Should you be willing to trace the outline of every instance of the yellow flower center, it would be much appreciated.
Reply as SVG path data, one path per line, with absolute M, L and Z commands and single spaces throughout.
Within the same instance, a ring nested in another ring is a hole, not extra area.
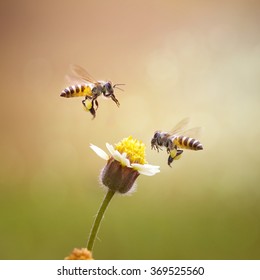
M 145 159 L 145 145 L 140 141 L 132 138 L 132 136 L 127 137 L 129 138 L 125 138 L 117 144 L 115 145 L 115 149 L 119 151 L 121 154 L 125 153 L 127 154 L 127 158 L 129 159 L 131 163 L 136 163 L 143 164 L 147 163 Z

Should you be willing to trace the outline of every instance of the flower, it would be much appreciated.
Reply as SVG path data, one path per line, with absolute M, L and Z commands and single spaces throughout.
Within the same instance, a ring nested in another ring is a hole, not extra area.
M 92 254 L 87 248 L 83 248 L 79 249 L 78 248 L 74 248 L 72 252 L 69 256 L 64 259 L 67 260 L 93 260 L 92 255 Z
M 111 155 L 110 156 L 104 151 L 91 143 L 90 147 L 96 154 L 107 161 L 107 165 L 103 169 L 101 172 L 101 180 L 103 184 L 112 190 L 121 193 L 127 193 L 133 186 L 135 181 L 140 174 L 152 176 L 159 172 L 159 166 L 156 166 L 148 164 L 145 159 L 145 145 L 140 141 L 132 138 L 132 136 L 127 137 L 129 138 L 125 138 L 113 147 L 113 146 L 107 143 L 106 142 L 106 146 Z

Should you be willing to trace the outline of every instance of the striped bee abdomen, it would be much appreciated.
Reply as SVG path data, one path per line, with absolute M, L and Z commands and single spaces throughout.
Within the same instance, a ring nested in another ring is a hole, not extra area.
M 90 96 L 91 98 L 92 94 L 92 90 L 90 86 L 89 85 L 79 84 L 77 85 L 73 85 L 66 88 L 61 92 L 60 96 L 68 98 L 73 97 Z
M 193 150 L 203 150 L 203 147 L 201 143 L 197 140 L 193 138 L 184 136 L 177 136 L 175 139 L 175 143 L 178 147 Z

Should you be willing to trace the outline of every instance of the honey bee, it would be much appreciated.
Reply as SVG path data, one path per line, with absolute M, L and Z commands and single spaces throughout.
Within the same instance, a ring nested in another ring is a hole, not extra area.
M 199 141 L 194 138 L 189 137 L 192 135 L 199 134 L 200 128 L 198 127 L 187 130 L 184 130 L 190 120 L 187 118 L 179 122 L 170 132 L 166 132 L 156 131 L 151 141 L 151 149 L 157 149 L 157 151 L 162 150 L 162 147 L 165 147 L 169 155 L 168 160 L 168 165 L 171 167 L 172 160 L 179 160 L 183 152 L 183 149 L 194 150 L 194 151 L 203 150 L 203 146 Z
M 123 89 L 116 87 L 123 84 L 116 84 L 112 85 L 111 81 L 98 81 L 93 78 L 85 69 L 80 66 L 76 65 L 71 65 L 71 70 L 72 74 L 66 77 L 70 81 L 77 81 L 77 84 L 72 85 L 66 88 L 61 92 L 60 96 L 68 98 L 75 97 L 86 97 L 82 102 L 85 109 L 91 113 L 94 119 L 96 115 L 96 111 L 98 108 L 98 103 L 97 98 L 102 95 L 107 98 L 111 98 L 116 104 L 119 108 L 120 103 L 116 98 L 114 94 L 114 88 Z M 87 105 L 86 103 L 87 100 Z

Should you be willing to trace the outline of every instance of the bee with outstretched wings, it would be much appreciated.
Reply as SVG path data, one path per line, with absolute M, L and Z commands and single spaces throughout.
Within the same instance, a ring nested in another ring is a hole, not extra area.
M 203 150 L 203 146 L 199 141 L 191 137 L 199 134 L 201 127 L 196 127 L 191 129 L 185 130 L 189 122 L 189 118 L 185 118 L 176 125 L 170 132 L 166 132 L 156 131 L 151 141 L 151 149 L 157 149 L 157 151 L 162 150 L 162 147 L 165 147 L 169 155 L 168 160 L 168 164 L 170 167 L 173 160 L 179 160 L 183 152 L 183 149 L 193 150 L 195 151 L 199 150 Z
M 75 97 L 85 97 L 82 101 L 84 108 L 92 114 L 94 119 L 96 115 L 96 111 L 98 108 L 98 103 L 97 98 L 102 95 L 105 97 L 110 98 L 115 102 L 118 107 L 120 105 L 114 94 L 114 88 L 119 88 L 116 86 L 124 84 L 116 84 L 112 85 L 111 81 L 98 81 L 93 78 L 85 69 L 80 66 L 76 65 L 71 65 L 71 70 L 72 74 L 67 77 L 69 81 L 78 82 L 66 88 L 61 92 L 60 96 L 68 98 Z

